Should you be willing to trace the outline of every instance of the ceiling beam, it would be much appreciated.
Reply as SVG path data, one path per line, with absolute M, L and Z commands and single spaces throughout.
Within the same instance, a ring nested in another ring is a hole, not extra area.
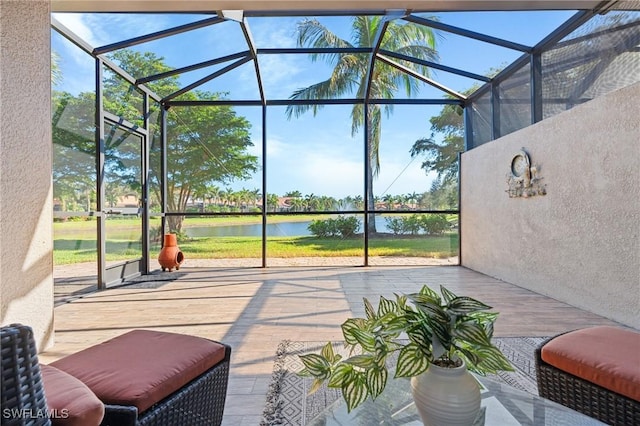
M 244 51 L 233 54 L 187 66 L 145 77 L 139 78 L 136 80 L 136 84 L 142 84 L 172 76 L 208 67 L 236 59 L 248 57 L 250 51 Z
M 237 61 L 207 76 L 163 98 L 161 102 L 166 102 L 194 89 L 236 68 L 253 59 L 249 54 L 248 56 Z
M 495 37 L 449 25 L 430 19 L 423 18 L 411 15 L 404 18 L 406 20 L 413 23 L 429 27 L 465 37 L 496 45 L 511 49 L 529 53 L 532 49 L 531 47 Z
M 450 95 L 462 101 L 466 100 L 468 98 L 466 96 L 455 91 L 419 73 L 414 70 L 396 62 L 379 54 L 376 54 L 376 58 L 381 61 L 411 76 L 440 90 L 445 92 Z
M 456 68 L 443 65 L 435 62 L 412 57 L 410 56 L 382 49 L 378 52 L 388 57 L 393 57 L 393 58 L 410 62 L 454 74 L 477 80 L 485 82 L 492 81 L 489 77 L 469 72 Z
M 254 41 L 247 21 L 243 18 L 240 24 L 243 33 L 247 44 L 249 48 L 251 56 L 253 60 L 258 88 L 261 100 L 263 103 L 263 105 L 266 105 L 266 97 L 265 93 L 259 65 L 258 58 L 257 49 Z
M 207 19 L 156 32 L 111 44 L 105 46 L 97 47 L 94 52 L 97 55 L 108 53 L 117 50 L 157 40 L 163 38 L 212 25 L 219 23 L 224 22 L 224 18 L 215 17 Z
M 247 17 L 249 11 L 254 12 L 263 11 L 267 12 L 280 11 L 347 11 L 351 13 L 355 11 L 382 12 L 389 9 L 407 9 L 415 12 L 462 11 L 523 10 L 558 10 L 595 9 L 602 0 L 439 0 L 182 0 L 178 1 L 174 0 L 51 0 L 52 12 L 185 12 L 214 13 L 218 10 L 244 10 Z M 619 1 L 623 4 L 631 2 Z

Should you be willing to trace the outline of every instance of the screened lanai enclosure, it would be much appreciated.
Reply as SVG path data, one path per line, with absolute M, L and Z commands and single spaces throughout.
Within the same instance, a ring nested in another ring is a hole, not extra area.
M 52 14 L 52 114 L 54 161 L 54 261 L 57 269 L 85 267 L 93 287 L 104 288 L 159 269 L 156 259 L 166 233 L 176 233 L 187 265 L 224 264 L 251 267 L 299 265 L 401 265 L 460 264 L 460 204 L 458 186 L 459 154 L 640 80 L 640 11 L 629 7 L 633 2 L 604 2 L 595 10 L 506 12 L 441 12 L 396 10 L 340 13 L 220 11 L 211 14 L 59 13 Z M 534 31 L 518 31 L 518 22 L 538 21 Z

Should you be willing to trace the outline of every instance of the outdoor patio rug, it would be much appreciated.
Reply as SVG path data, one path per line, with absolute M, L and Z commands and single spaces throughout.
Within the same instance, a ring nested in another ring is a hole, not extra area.
M 307 395 L 313 379 L 299 377 L 296 373 L 304 368 L 298 356 L 302 354 L 318 352 L 327 342 L 310 342 L 285 340 L 280 343 L 276 353 L 274 367 L 271 381 L 267 395 L 261 426 L 303 426 L 326 407 L 342 396 L 337 389 L 330 389 L 324 386 L 312 395 Z M 511 362 L 515 370 L 514 372 L 501 372 L 496 375 L 488 376 L 493 379 L 510 385 L 524 391 L 537 394 L 537 388 L 535 375 L 534 350 L 546 337 L 509 337 L 507 338 L 495 338 L 494 342 Z M 343 343 L 334 343 L 334 351 L 344 354 Z

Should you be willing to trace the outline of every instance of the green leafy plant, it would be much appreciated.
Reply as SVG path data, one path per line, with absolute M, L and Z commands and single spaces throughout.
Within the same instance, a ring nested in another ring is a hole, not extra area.
M 328 237 L 339 237 L 344 238 L 353 237 L 356 233 L 360 225 L 360 221 L 356 217 L 350 216 L 349 217 L 341 215 L 334 219 L 331 218 L 323 220 L 313 220 L 308 226 L 309 231 L 313 233 L 316 236 L 321 238 Z
M 328 388 L 340 388 L 349 412 L 370 397 L 374 399 L 384 390 L 393 361 L 395 365 L 394 377 L 412 377 L 422 374 L 432 363 L 444 367 L 456 367 L 465 362 L 469 370 L 482 375 L 502 370 L 513 371 L 509 361 L 491 341 L 494 323 L 498 316 L 498 312 L 488 312 L 491 307 L 473 298 L 456 295 L 444 287 L 440 287 L 441 295 L 425 285 L 418 293 L 406 295 L 395 295 L 395 301 L 381 296 L 377 309 L 364 297 L 365 318 L 349 318 L 341 326 L 349 356 L 345 358 L 334 352 L 331 342 L 327 343 L 319 353 L 299 356 L 305 367 L 298 375 L 315 378 L 310 393 L 315 392 L 326 380 Z M 398 357 L 389 357 L 396 352 Z

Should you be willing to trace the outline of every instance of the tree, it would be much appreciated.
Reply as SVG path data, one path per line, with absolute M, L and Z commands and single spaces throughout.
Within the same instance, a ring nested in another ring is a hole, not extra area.
M 436 171 L 438 175 L 438 179 L 442 179 L 446 182 L 452 182 L 457 180 L 458 172 L 458 154 L 464 150 L 464 125 L 462 111 L 462 107 L 455 105 L 445 105 L 438 116 L 435 116 L 430 119 L 432 135 L 428 138 L 422 138 L 415 142 L 410 151 L 411 157 L 422 156 L 426 157 L 420 166 L 427 173 L 432 171 Z M 441 140 L 436 139 L 436 134 L 444 134 Z
M 251 126 L 247 119 L 240 116 L 229 106 L 191 106 L 170 109 L 167 119 L 167 207 L 170 212 L 184 212 L 188 202 L 197 194 L 206 194 L 210 186 L 217 183 L 226 183 L 238 179 L 246 179 L 257 170 L 257 157 L 248 153 L 248 148 L 252 146 L 249 130 Z M 105 107 L 136 124 L 140 119 L 140 113 L 136 106 L 136 89 L 113 74 L 105 80 Z M 170 70 L 162 58 L 152 53 L 141 53 L 125 49 L 112 54 L 111 58 L 130 74 L 138 78 Z M 167 95 L 180 89 L 177 75 L 146 84 L 150 89 L 161 95 Z M 213 99 L 221 99 L 223 95 L 218 93 L 194 91 L 183 94 L 180 98 L 184 100 Z M 169 232 L 181 232 L 184 216 L 168 216 Z M 152 187 L 158 199 L 161 179 L 157 170 L 151 169 L 151 178 L 155 183 Z M 152 132 L 158 138 L 159 132 Z M 159 144 L 157 139 L 151 143 Z
M 330 54 L 311 54 L 312 62 L 322 57 L 334 68 L 330 77 L 322 82 L 297 90 L 289 97 L 293 100 L 305 100 L 332 99 L 355 92 L 357 97 L 364 98 L 367 90 L 369 61 L 369 55 L 339 52 Z M 328 48 L 371 47 L 379 30 L 386 21 L 382 16 L 357 16 L 352 23 L 353 42 L 340 38 L 315 19 L 305 19 L 297 24 L 297 43 L 299 47 Z M 409 24 L 401 24 L 396 19 L 389 22 L 381 42 L 381 48 L 424 60 L 433 60 L 437 59 L 435 35 L 431 28 Z M 409 97 L 419 90 L 419 81 L 390 65 L 377 61 L 374 68 L 370 94 L 371 98 L 392 98 L 403 87 Z M 370 155 L 367 170 L 368 178 L 369 208 L 374 209 L 373 190 L 373 179 L 378 176 L 380 169 L 379 149 L 381 130 L 381 108 L 389 116 L 392 111 L 392 105 L 379 106 L 369 104 L 367 114 L 369 124 L 366 139 Z M 286 114 L 289 119 L 293 116 L 298 117 L 309 110 L 315 115 L 322 105 L 296 104 L 287 106 Z M 363 104 L 353 105 L 351 115 L 353 136 L 364 124 L 365 116 Z M 425 66 L 403 62 L 404 66 L 411 68 L 426 76 L 429 72 Z M 368 222 L 368 232 L 376 232 L 373 216 Z
M 169 212 L 184 212 L 188 203 L 194 196 L 205 197 L 214 185 L 248 177 L 257 169 L 257 157 L 250 155 L 247 150 L 252 144 L 249 133 L 250 123 L 227 106 L 189 107 L 169 111 L 167 121 L 167 203 Z M 88 205 L 95 196 L 96 183 L 95 154 L 95 93 L 82 93 L 75 97 L 68 93 L 54 92 L 53 96 L 54 194 L 63 204 L 82 195 L 87 198 Z M 107 170 L 105 185 L 115 191 L 140 190 L 141 148 L 127 138 L 132 134 L 122 128 L 105 128 L 105 166 Z M 138 126 L 143 123 L 141 104 L 142 96 L 136 88 L 112 72 L 105 71 L 103 108 Z M 134 52 L 126 49 L 109 55 L 128 73 L 138 78 L 170 70 L 161 58 L 152 53 Z M 150 176 L 152 195 L 150 203 L 159 200 L 162 177 L 155 165 L 159 164 L 159 133 L 156 123 L 150 124 L 151 165 Z M 180 88 L 177 75 L 148 83 L 149 88 L 162 96 L 175 92 Z M 181 99 L 220 99 L 222 94 L 203 92 L 190 92 L 182 95 Z M 181 232 L 183 217 L 169 216 L 169 232 Z M 117 194 L 109 191 L 107 203 L 113 203 Z
M 389 194 L 385 194 L 382 198 L 382 199 L 386 206 L 387 210 L 392 210 L 394 206 L 394 202 L 395 198 L 393 195 Z
M 75 210 L 80 196 L 84 196 L 81 202 L 85 206 L 81 209 L 87 211 L 95 210 L 96 206 L 91 204 L 91 197 L 95 197 L 96 189 L 95 132 L 95 96 L 90 93 L 84 93 L 75 97 L 66 92 L 54 91 L 52 95 L 52 110 L 53 168 L 52 172 L 54 197 L 62 203 L 62 210 Z M 88 196 L 90 200 L 84 200 Z
M 297 212 L 303 211 L 304 209 L 305 203 L 303 199 L 301 198 L 291 198 L 289 202 L 291 207 L 292 211 Z
M 219 202 L 219 198 L 221 190 L 220 186 L 214 185 L 208 185 L 206 195 L 209 201 L 209 204 L 216 204 Z
M 421 167 L 427 173 L 435 170 L 442 181 L 437 184 L 444 186 L 448 186 L 457 180 L 459 171 L 458 154 L 464 151 L 464 139 L 465 131 L 462 107 L 457 105 L 445 105 L 438 116 L 434 116 L 430 120 L 432 132 L 430 138 L 422 138 L 415 142 L 410 151 L 412 158 L 421 155 L 425 157 Z M 497 68 L 493 67 L 485 74 L 489 77 L 495 77 L 506 65 L 504 64 Z M 474 85 L 462 93 L 466 95 L 474 93 L 480 86 Z M 436 134 L 442 134 L 444 139 L 440 140 L 435 139 Z M 453 97 L 448 96 L 451 100 Z
M 267 206 L 266 211 L 275 212 L 279 210 L 279 198 L 278 194 L 268 193 L 266 197 L 267 199 Z
M 361 209 L 364 207 L 364 203 L 363 198 L 361 195 L 356 195 L 358 196 L 353 197 L 353 203 L 356 209 Z
M 409 209 L 410 208 L 414 210 L 417 208 L 416 202 L 417 203 L 418 202 L 420 195 L 414 191 L 414 192 L 406 194 L 405 197 L 408 203 L 410 203 Z
M 284 197 L 287 197 L 300 198 L 302 197 L 302 193 L 298 190 L 293 190 L 295 191 L 289 191 L 284 194 Z
M 430 191 L 426 194 L 430 209 L 454 209 L 458 208 L 458 190 L 457 181 L 450 180 L 449 182 L 439 178 L 436 178 L 431 185 Z

